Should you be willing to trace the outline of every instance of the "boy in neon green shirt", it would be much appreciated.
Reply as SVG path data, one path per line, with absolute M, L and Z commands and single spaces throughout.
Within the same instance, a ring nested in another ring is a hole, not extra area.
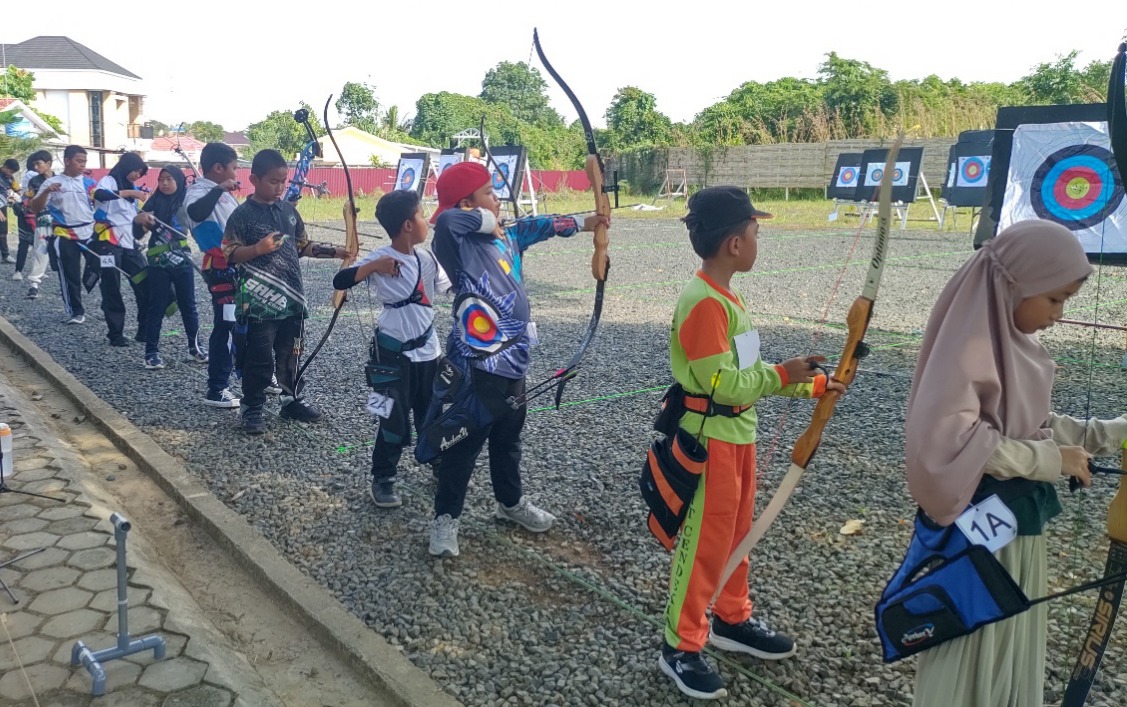
M 772 215 L 755 210 L 745 192 L 737 187 L 712 187 L 701 190 L 689 200 L 689 214 L 684 218 L 694 251 L 704 260 L 701 269 L 682 291 L 676 306 L 670 342 L 672 375 L 684 387 L 686 412 L 679 426 L 695 435 L 704 427 L 700 442 L 708 448 L 708 460 L 684 521 L 673 562 L 660 667 L 687 696 L 711 700 L 727 695 L 723 679 L 700 654 L 706 642 L 724 650 L 746 653 L 764 659 L 781 659 L 794 654 L 794 641 L 751 616 L 746 558 L 720 593 L 712 609 L 711 631 L 706 613 L 731 552 L 751 528 L 756 482 L 755 448 L 756 430 L 755 401 L 767 395 L 779 394 L 797 397 L 818 397 L 828 388 L 844 391 L 843 385 L 813 373 L 820 356 L 792 358 L 778 365 L 766 364 L 759 356 L 759 340 L 742 299 L 729 286 L 734 273 L 751 271 L 756 259 L 759 221 Z

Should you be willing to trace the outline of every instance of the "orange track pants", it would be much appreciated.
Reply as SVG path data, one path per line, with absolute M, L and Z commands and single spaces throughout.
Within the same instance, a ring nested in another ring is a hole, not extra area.
M 681 530 L 673 561 L 670 583 L 670 594 L 665 613 L 665 641 L 675 649 L 695 652 L 701 650 L 707 642 L 709 627 L 706 611 L 731 553 L 751 528 L 756 487 L 756 449 L 754 444 L 737 445 L 707 438 L 708 461 Z M 748 619 L 752 612 L 748 583 L 748 561 L 746 557 L 725 585 L 712 609 L 713 613 L 727 623 L 736 624 Z

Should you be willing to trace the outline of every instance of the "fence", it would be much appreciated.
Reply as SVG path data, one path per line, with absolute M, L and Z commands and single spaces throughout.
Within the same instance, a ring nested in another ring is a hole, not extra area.
M 655 193 L 664 180 L 666 169 L 686 169 L 689 184 L 694 187 L 727 184 L 756 188 L 826 188 L 839 154 L 889 146 L 891 141 L 851 139 L 816 143 L 797 143 L 716 147 L 704 150 L 693 148 L 666 148 L 619 156 L 620 176 L 640 192 Z M 948 151 L 957 138 L 905 140 L 905 146 L 923 146 L 924 150 L 921 170 L 933 190 L 937 190 L 945 179 Z
M 538 193 L 559 191 L 563 189 L 586 191 L 590 186 L 586 173 L 580 170 L 562 171 L 532 170 L 532 183 Z M 359 195 L 367 195 L 377 192 L 386 193 L 392 190 L 396 180 L 397 170 L 366 167 L 350 167 L 349 171 L 355 192 Z M 343 168 L 337 167 L 319 167 L 310 169 L 305 179 L 307 184 L 320 185 L 323 181 L 332 196 L 347 196 L 347 185 Z M 155 190 L 160 167 L 153 167 L 139 182 L 140 186 Z M 241 192 L 244 197 L 251 191 L 250 169 L 240 168 L 237 172 L 237 179 L 243 184 Z M 104 168 L 90 169 L 90 176 L 98 180 L 110 171 Z M 427 195 L 432 197 L 434 190 L 433 181 L 427 188 Z M 186 175 L 190 173 L 185 163 L 183 167 Z

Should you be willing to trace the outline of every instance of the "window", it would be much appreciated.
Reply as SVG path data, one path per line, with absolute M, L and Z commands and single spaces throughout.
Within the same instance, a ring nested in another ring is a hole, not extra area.
M 104 146 L 104 127 L 102 104 L 103 101 L 102 92 L 98 91 L 88 91 L 89 101 L 90 125 L 90 143 L 92 147 L 100 148 Z

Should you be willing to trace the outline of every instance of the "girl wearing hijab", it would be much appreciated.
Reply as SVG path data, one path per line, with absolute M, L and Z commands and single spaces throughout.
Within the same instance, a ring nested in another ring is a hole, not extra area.
M 945 286 L 929 318 L 909 399 L 906 423 L 906 465 L 909 490 L 928 518 L 947 527 L 969 507 L 996 495 L 1017 519 L 1018 536 L 994 554 L 1030 599 L 1047 595 L 1045 525 L 1062 510 L 1053 484 L 1064 475 L 1077 478 L 1086 488 L 1092 481 L 1087 467 L 1090 456 L 1115 454 L 1127 436 L 1127 419 L 1082 421 L 1050 412 L 1055 363 L 1035 334 L 1061 319 L 1066 301 L 1079 291 L 1092 270 L 1076 237 L 1062 225 L 1044 221 L 1025 221 L 1010 226 L 971 257 Z M 1048 617 L 1043 605 L 921 653 L 917 667 L 914 707 L 1038 707 L 1042 706 Z
M 137 189 L 134 183 L 147 173 L 148 167 L 137 153 L 125 153 L 107 175 L 98 182 L 94 194 L 96 244 L 92 243 L 92 249 L 101 256 L 113 256 L 116 265 L 132 277 L 145 268 L 146 261 L 133 236 L 133 222 L 138 212 L 137 201 L 145 199 L 146 193 Z M 125 308 L 120 289 L 121 275 L 117 269 L 103 266 L 100 272 L 101 307 L 108 327 L 107 336 L 112 346 L 126 347 L 130 344 L 123 335 L 125 319 Z M 131 280 L 130 284 L 133 290 L 138 312 L 138 333 L 135 338 L 140 342 L 140 331 L 147 311 L 147 289 L 143 282 L 139 284 Z
M 194 274 L 188 242 L 182 237 L 186 230 L 180 215 L 184 200 L 186 185 L 185 176 L 179 167 L 167 166 L 162 169 L 157 182 L 157 189 L 134 221 L 134 232 L 139 239 L 147 230 L 152 233 L 147 252 L 150 273 L 146 279 L 149 290 L 150 306 L 141 332 L 145 347 L 144 365 L 149 370 L 163 369 L 165 365 L 159 354 L 160 329 L 168 306 L 175 300 L 180 312 L 188 343 L 188 353 L 197 363 L 207 363 L 208 355 L 198 342 L 199 322 L 195 299 Z

